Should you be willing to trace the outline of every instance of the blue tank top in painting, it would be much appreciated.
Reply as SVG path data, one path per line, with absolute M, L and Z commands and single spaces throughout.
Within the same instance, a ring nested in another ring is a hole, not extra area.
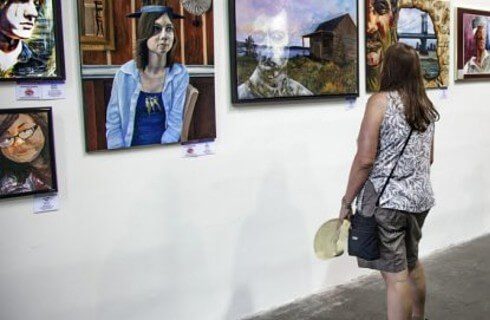
M 160 144 L 162 136 L 165 131 L 166 116 L 162 97 L 162 93 L 149 93 L 141 91 L 138 98 L 136 109 L 133 137 L 131 146 L 134 146 L 156 144 Z

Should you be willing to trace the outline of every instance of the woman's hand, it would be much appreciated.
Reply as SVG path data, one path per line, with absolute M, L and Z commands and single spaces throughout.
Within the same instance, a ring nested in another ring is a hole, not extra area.
M 339 219 L 342 223 L 346 218 L 349 221 L 352 215 L 352 204 L 344 200 L 346 199 L 344 197 L 341 202 L 341 207 L 339 215 Z

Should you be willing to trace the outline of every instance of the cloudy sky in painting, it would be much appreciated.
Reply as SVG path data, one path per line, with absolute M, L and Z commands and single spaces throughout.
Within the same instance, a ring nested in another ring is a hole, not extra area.
M 344 13 L 349 13 L 354 23 L 357 23 L 357 9 L 355 0 L 253 0 L 235 0 L 236 6 L 236 25 L 237 41 L 243 41 L 251 32 L 253 23 L 255 18 L 259 15 L 263 14 L 273 16 L 282 8 L 286 8 L 288 15 L 290 45 L 301 45 L 301 36 L 314 31 L 319 24 L 332 18 Z
M 422 29 L 422 17 L 423 11 L 413 8 L 415 9 L 401 9 L 398 21 L 397 29 L 399 33 L 421 33 Z M 408 44 L 416 48 L 416 43 L 420 43 L 420 40 L 412 39 L 401 39 L 400 41 Z M 428 34 L 435 34 L 434 27 L 433 23 L 429 15 L 428 18 Z M 428 43 L 430 44 L 435 44 L 437 40 L 429 40 Z

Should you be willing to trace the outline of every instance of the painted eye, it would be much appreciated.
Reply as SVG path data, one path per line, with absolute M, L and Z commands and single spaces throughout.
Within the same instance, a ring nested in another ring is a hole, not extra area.
M 5 147 L 12 145 L 14 141 L 14 138 L 12 137 L 2 137 L 4 138 L 0 138 L 0 146 Z
M 154 25 L 153 28 L 153 34 L 156 34 L 161 32 L 162 31 L 162 27 L 159 25 Z
M 265 40 L 266 34 L 264 32 L 258 31 L 260 32 L 256 32 L 253 37 L 257 42 L 261 42 Z
M 275 41 L 280 41 L 284 39 L 285 37 L 285 33 L 283 32 L 274 32 L 272 33 L 271 34 L 271 38 Z
M 385 0 L 375 0 L 373 4 L 374 11 L 378 14 L 381 15 L 387 14 L 388 13 L 390 8 L 388 2 Z
M 174 32 L 174 28 L 171 26 L 167 26 L 165 30 L 168 34 L 169 33 Z
M 32 136 L 35 130 L 34 126 L 33 128 L 31 128 L 24 130 L 23 131 L 19 133 L 19 137 L 22 139 L 26 139 Z

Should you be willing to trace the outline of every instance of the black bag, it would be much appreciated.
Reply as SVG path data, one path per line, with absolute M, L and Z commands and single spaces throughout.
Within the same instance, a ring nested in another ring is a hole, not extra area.
M 357 213 L 351 217 L 351 226 L 349 231 L 348 246 L 348 251 L 349 255 L 356 256 L 368 261 L 375 260 L 380 258 L 380 251 L 378 243 L 377 224 L 374 215 L 370 217 L 365 217 L 358 213 Z
M 358 257 L 368 261 L 376 260 L 380 258 L 380 252 L 377 228 L 377 223 L 374 215 L 368 217 L 364 216 L 358 211 L 351 217 L 351 226 L 349 230 L 348 245 L 348 251 L 349 255 Z M 401 158 L 414 130 L 411 130 L 398 159 L 377 199 L 376 206 L 379 206 L 379 202 L 398 164 L 399 159 Z

